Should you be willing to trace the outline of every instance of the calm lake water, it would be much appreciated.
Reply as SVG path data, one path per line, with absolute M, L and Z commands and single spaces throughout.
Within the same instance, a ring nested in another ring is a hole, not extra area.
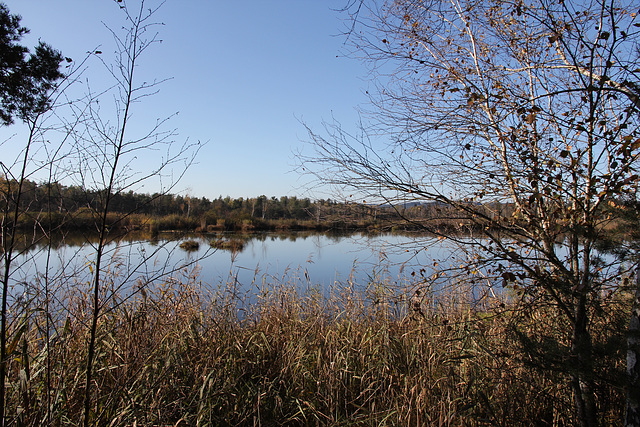
M 282 286 L 326 292 L 345 286 L 411 299 L 419 289 L 421 295 L 441 295 L 446 298 L 463 299 L 473 303 L 484 301 L 486 297 L 502 293 L 504 282 L 494 261 L 485 264 L 469 250 L 470 237 L 459 237 L 460 245 L 449 239 L 407 234 L 333 234 L 301 232 L 297 233 L 263 233 L 239 234 L 223 233 L 182 237 L 172 234 L 162 234 L 155 240 L 133 235 L 107 246 L 101 268 L 103 301 L 116 294 L 123 298 L 134 295 L 136 290 L 166 285 L 183 286 L 187 283 L 213 295 L 223 290 L 250 302 L 263 291 Z M 65 239 L 50 245 L 25 242 L 21 246 L 30 248 L 17 256 L 12 264 L 10 303 L 46 298 L 61 308 L 67 307 L 70 301 L 88 300 L 92 290 L 91 282 L 96 260 L 95 244 L 85 237 L 68 235 Z M 611 255 L 603 255 L 601 275 L 619 276 L 619 270 Z M 242 241 L 242 249 L 237 251 L 212 248 L 210 243 L 221 239 L 227 241 Z M 187 240 L 198 243 L 196 250 L 185 250 L 179 246 Z M 465 283 L 461 289 L 457 278 L 461 273 Z M 557 254 L 562 257 L 566 250 L 559 245 Z M 441 293 L 445 288 L 457 291 Z
M 177 240 L 171 235 L 162 235 L 156 240 L 126 240 L 109 244 L 102 266 L 109 265 L 109 273 L 105 276 L 111 287 L 120 291 L 133 288 L 141 278 L 150 278 L 152 283 L 157 283 L 169 277 L 177 281 L 185 281 L 188 274 L 205 284 L 213 286 L 232 282 L 247 290 L 265 284 L 280 284 L 309 285 L 324 288 L 334 284 L 351 282 L 358 286 L 366 286 L 373 281 L 400 287 L 410 286 L 420 272 L 426 277 L 433 273 L 436 265 L 441 266 L 460 254 L 455 244 L 433 238 L 396 234 L 367 235 L 363 234 L 337 235 L 308 233 L 274 233 L 199 235 Z M 18 294 L 26 284 L 41 289 L 44 282 L 61 284 L 67 288 L 88 287 L 95 261 L 95 247 L 84 239 L 68 239 L 49 251 L 44 245 L 38 249 L 28 251 L 19 256 L 14 264 L 14 291 Z M 244 244 L 242 250 L 235 252 L 228 250 L 211 248 L 210 241 L 221 239 L 227 240 L 240 239 Z M 190 251 L 182 249 L 179 245 L 187 239 L 199 243 L 198 249 Z

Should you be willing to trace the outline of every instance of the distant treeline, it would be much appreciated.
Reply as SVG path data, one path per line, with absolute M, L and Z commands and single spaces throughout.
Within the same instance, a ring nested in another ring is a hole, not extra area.
M 128 191 L 112 193 L 109 203 L 109 221 L 112 227 L 130 230 L 140 229 L 155 232 L 169 230 L 207 231 L 228 230 L 273 230 L 277 229 L 304 230 L 352 230 L 361 229 L 374 230 L 398 228 L 452 232 L 478 224 L 478 218 L 469 218 L 464 211 L 456 211 L 436 202 L 378 206 L 349 202 L 340 202 L 329 199 L 313 200 L 293 196 L 273 197 L 261 196 L 250 198 L 219 197 L 215 199 L 168 194 L 147 194 Z M 89 190 L 78 186 L 68 186 L 57 182 L 47 183 L 38 183 L 28 180 L 23 182 L 18 201 L 18 182 L 0 178 L 0 206 L 3 221 L 12 221 L 11 213 L 16 202 L 20 203 L 19 227 L 28 228 L 36 227 L 90 229 L 94 228 L 97 221 L 97 212 L 101 212 L 105 202 L 105 192 Z M 513 205 L 494 202 L 485 204 L 487 217 L 511 218 L 514 212 Z
M 246 229 L 291 229 L 366 228 L 379 224 L 384 218 L 391 219 L 390 209 L 351 203 L 340 203 L 329 199 L 312 201 L 308 198 L 299 198 L 294 196 L 241 198 L 222 197 L 212 200 L 207 198 L 168 194 L 147 194 L 128 191 L 112 193 L 109 202 L 110 221 L 113 226 L 134 229 L 148 227 L 151 231 L 178 230 L 204 231 Z M 20 208 L 19 226 L 26 228 L 37 226 L 71 227 L 85 229 L 94 227 L 97 212 L 101 212 L 106 199 L 104 191 L 95 191 L 72 185 L 68 186 L 57 182 L 39 183 L 28 180 L 22 183 L 22 188 L 18 192 L 18 182 L 0 178 L 0 207 L 4 220 L 11 220 L 9 213 L 18 201 Z

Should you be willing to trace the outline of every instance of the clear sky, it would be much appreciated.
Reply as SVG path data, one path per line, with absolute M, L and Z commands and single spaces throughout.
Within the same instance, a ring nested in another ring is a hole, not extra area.
M 345 16 L 335 10 L 346 5 L 346 0 L 167 0 L 154 19 L 164 24 L 159 30 L 162 41 L 143 57 L 139 75 L 140 79 L 171 78 L 154 98 L 137 106 L 134 115 L 137 125 L 179 112 L 169 125 L 179 132 L 178 141 L 186 140 L 208 142 L 199 155 L 197 164 L 191 167 L 179 187 L 193 196 L 215 198 L 219 196 L 243 197 L 296 195 L 305 196 L 304 180 L 294 170 L 294 152 L 301 147 L 307 136 L 301 120 L 318 129 L 323 119 L 335 118 L 346 124 L 357 122 L 357 106 L 366 103 L 367 70 L 360 61 L 342 56 L 344 37 Z M 2 0 L 12 12 L 22 16 L 22 24 L 32 31 L 24 43 L 32 46 L 38 37 L 74 60 L 81 60 L 88 51 L 100 46 L 106 61 L 113 50 L 112 38 L 104 25 L 116 28 L 124 23 L 117 2 L 106 0 Z M 136 9 L 139 0 L 129 0 L 129 8 Z M 95 60 L 89 67 L 100 66 Z M 89 72 L 87 78 L 96 78 Z M 158 3 L 148 0 L 149 5 Z

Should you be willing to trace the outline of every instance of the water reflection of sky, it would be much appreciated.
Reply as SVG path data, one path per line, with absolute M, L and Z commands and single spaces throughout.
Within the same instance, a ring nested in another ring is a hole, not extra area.
M 338 281 L 343 282 L 352 277 L 356 283 L 368 283 L 374 271 L 386 270 L 387 279 L 395 280 L 428 263 L 432 265 L 433 252 L 416 251 L 414 240 L 408 236 L 392 235 L 366 236 L 358 234 L 350 236 L 331 236 L 323 234 L 293 236 L 267 235 L 260 239 L 253 239 L 248 242 L 243 251 L 237 254 L 219 250 L 201 263 L 203 280 L 216 282 L 227 278 L 230 271 L 238 274 L 239 280 L 248 281 L 257 269 L 261 274 L 273 277 L 283 277 L 288 274 L 301 275 L 306 271 L 312 283 L 325 286 Z M 414 247 L 408 253 L 404 246 L 410 244 Z M 441 244 L 436 253 L 440 256 L 443 248 Z M 204 250 L 202 244 L 199 252 Z
M 187 264 L 197 267 L 200 280 L 210 285 L 228 282 L 232 278 L 242 286 L 256 281 L 276 283 L 280 281 L 305 282 L 321 286 L 329 286 L 337 281 L 343 283 L 350 279 L 357 284 L 366 284 L 372 280 L 387 280 L 398 283 L 416 269 L 432 265 L 435 258 L 451 257 L 451 249 L 444 243 L 429 238 L 416 247 L 414 239 L 408 236 L 390 234 L 373 236 L 358 234 L 347 236 L 309 233 L 287 234 L 266 233 L 249 236 L 225 235 L 224 239 L 243 238 L 246 243 L 242 251 L 235 253 L 228 250 L 212 249 L 209 244 L 213 236 L 191 237 L 201 244 L 196 251 L 186 251 L 179 248 L 180 240 L 160 239 L 155 241 L 143 240 L 123 241 L 118 244 L 113 243 L 107 247 L 103 266 L 109 265 L 121 270 L 113 286 L 129 286 L 143 275 L 152 276 L 162 269 L 177 278 L 185 273 L 181 266 Z M 83 284 L 89 280 L 95 259 L 95 249 L 92 244 L 55 245 L 50 252 L 46 252 L 47 246 L 43 245 L 18 257 L 15 264 L 15 282 L 33 282 L 38 275 L 42 278 L 47 270 L 49 278 L 64 277 L 67 283 Z M 426 246 L 431 248 L 426 251 L 420 249 Z
M 461 246 L 450 239 L 394 234 L 368 235 L 363 234 L 335 235 L 316 233 L 264 233 L 247 235 L 225 234 L 189 237 L 200 244 L 197 250 L 189 251 L 179 248 L 183 241 L 164 236 L 156 240 L 130 239 L 110 244 L 106 249 L 103 261 L 103 296 L 108 297 L 115 289 L 121 296 L 132 295 L 131 290 L 139 289 L 139 283 L 159 285 L 168 281 L 175 284 L 185 284 L 190 278 L 211 290 L 232 288 L 249 299 L 266 289 L 282 284 L 300 289 L 308 285 L 328 292 L 335 285 L 351 284 L 359 289 L 374 288 L 380 285 L 396 294 L 413 295 L 417 289 L 438 292 L 446 287 L 456 286 L 458 274 L 475 281 L 475 287 L 466 291 L 474 300 L 491 293 L 502 292 L 504 282 L 493 264 L 474 261 L 472 252 L 467 252 L 469 240 L 461 237 Z M 12 268 L 10 299 L 42 298 L 46 283 L 57 300 L 54 304 L 65 306 L 70 294 L 90 295 L 92 273 L 95 266 L 95 244 L 70 240 L 71 244 L 33 245 L 15 258 Z M 244 246 L 240 252 L 211 248 L 210 241 L 220 239 L 242 239 Z M 619 276 L 618 265 L 610 255 L 604 257 L 603 276 Z M 567 249 L 558 246 L 558 254 L 561 258 Z
M 345 235 L 313 233 L 259 233 L 246 235 L 226 234 L 189 237 L 200 244 L 196 251 L 185 251 L 178 246 L 185 240 L 174 240 L 168 235 L 154 241 L 131 239 L 108 245 L 102 267 L 108 266 L 111 274 L 104 275 L 114 289 L 130 289 L 142 278 L 151 278 L 152 283 L 160 283 L 166 275 L 178 282 L 184 281 L 186 275 L 195 272 L 199 281 L 213 287 L 232 282 L 243 288 L 284 283 L 291 285 L 311 285 L 326 288 L 334 284 L 351 282 L 364 288 L 373 282 L 404 288 L 427 285 L 437 287 L 451 283 L 451 276 L 440 279 L 440 285 L 432 280 L 434 273 L 441 273 L 448 268 L 474 264 L 470 254 L 465 253 L 465 245 L 458 245 L 448 239 L 395 234 L 368 235 L 364 234 Z M 69 245 L 55 244 L 49 252 L 44 244 L 17 257 L 14 265 L 13 284 L 18 293 L 26 282 L 41 287 L 45 281 L 62 283 L 65 288 L 88 288 L 95 262 L 95 244 L 87 243 L 81 245 L 72 239 Z M 241 239 L 244 243 L 243 249 L 236 253 L 227 250 L 210 248 L 209 242 L 219 239 Z

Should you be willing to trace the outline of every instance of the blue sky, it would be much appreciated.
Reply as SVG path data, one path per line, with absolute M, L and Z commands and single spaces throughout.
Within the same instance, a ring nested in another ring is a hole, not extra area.
M 262 0 L 224 1 L 168 0 L 156 15 L 156 20 L 164 24 L 159 30 L 162 41 L 142 58 L 139 79 L 172 78 L 161 86 L 160 93 L 133 111 L 137 126 L 180 112 L 169 124 L 179 132 L 178 140 L 207 141 L 198 158 L 198 163 L 190 168 L 178 188 L 194 196 L 214 198 L 221 196 L 241 197 L 294 195 L 306 196 L 304 178 L 293 172 L 295 162 L 293 155 L 307 137 L 301 120 L 320 130 L 322 119 L 335 118 L 346 124 L 357 122 L 357 107 L 366 103 L 367 69 L 360 61 L 342 56 L 344 38 L 341 34 L 345 16 L 335 11 L 346 4 L 346 0 Z M 107 0 L 3 0 L 12 12 L 22 16 L 22 24 L 32 31 L 24 43 L 32 45 L 38 37 L 74 60 L 82 59 L 89 50 L 101 45 L 105 61 L 112 50 L 112 38 L 103 23 L 115 29 L 123 23 L 117 3 Z M 95 60 L 86 75 L 93 87 L 100 86 L 100 74 L 90 71 L 99 65 Z M 137 7 L 137 1 L 129 0 L 130 9 Z M 154 188 L 146 187 L 142 191 L 152 192 Z

